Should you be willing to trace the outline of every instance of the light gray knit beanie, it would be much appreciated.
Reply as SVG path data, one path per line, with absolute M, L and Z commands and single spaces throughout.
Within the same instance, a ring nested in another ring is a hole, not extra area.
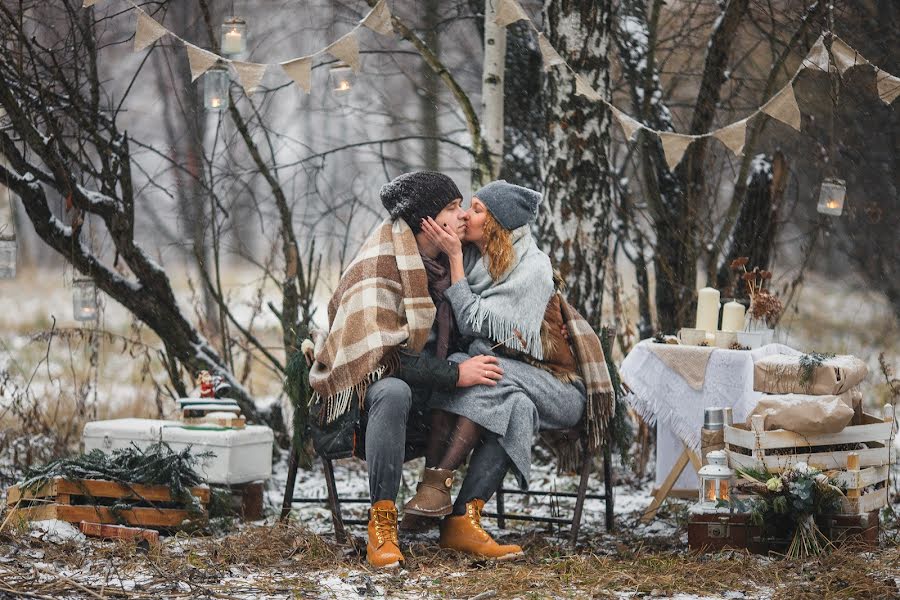
M 486 185 L 472 195 L 479 199 L 488 209 L 501 226 L 508 230 L 513 230 L 533 221 L 536 217 L 542 197 L 540 193 L 528 188 L 509 183 L 504 180 L 497 180 Z

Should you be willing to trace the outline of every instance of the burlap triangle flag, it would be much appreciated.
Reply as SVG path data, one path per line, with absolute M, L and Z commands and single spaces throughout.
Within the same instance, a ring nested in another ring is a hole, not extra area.
M 138 16 L 134 44 L 134 52 L 138 52 L 153 44 L 156 41 L 168 33 L 166 29 L 142 10 L 138 8 Z
M 538 35 L 539 48 L 543 59 L 544 70 L 548 71 L 553 67 L 566 64 L 565 61 L 542 32 L 541 31 Z
M 192 79 L 192 83 L 195 80 L 217 63 L 219 57 L 215 54 L 185 42 Z
M 325 52 L 346 63 L 351 68 L 354 73 L 358 72 L 360 64 L 359 59 L 359 46 L 353 30 L 329 46 L 325 48 Z
M 584 96 L 590 100 L 598 101 L 602 99 L 602 96 L 592 87 L 587 82 L 581 75 L 575 75 L 576 85 L 576 89 L 575 91 L 576 95 Z
M 665 132 L 660 132 L 659 134 L 668 167 L 670 171 L 674 169 L 681 160 L 686 150 L 690 145 L 694 138 L 691 136 L 681 134 Z
M 239 82 L 246 94 L 250 95 L 256 91 L 259 86 L 268 65 L 264 64 L 236 61 L 230 61 L 237 74 Z
M 745 145 L 746 131 L 749 118 L 744 119 L 713 132 L 713 136 L 727 146 L 735 156 L 741 156 Z
M 312 57 L 302 57 L 279 64 L 292 80 L 308 94 L 311 90 L 311 77 Z
M 631 140 L 637 130 L 644 128 L 644 127 L 641 123 L 631 117 L 613 106 L 610 106 L 613 115 L 617 120 L 621 126 L 625 134 L 626 141 Z
M 811 68 L 826 72 L 829 70 L 829 55 L 824 43 L 824 36 L 820 36 L 814 44 L 802 62 L 802 68 Z
M 95 5 L 98 0 L 84 0 L 83 3 L 82 8 L 86 8 Z
M 835 36 L 832 38 L 831 51 L 839 71 L 842 75 L 848 69 L 858 65 L 868 64 L 867 61 L 855 50 Z
M 382 35 L 391 35 L 394 33 L 391 19 L 391 14 L 388 6 L 386 0 L 380 0 L 363 20 L 362 24 L 368 28 Z
M 516 0 L 500 0 L 496 13 L 495 22 L 501 27 L 505 27 L 512 23 L 522 20 L 530 20 L 528 15 Z
M 886 104 L 891 104 L 900 94 L 900 78 L 892 75 L 886 72 L 876 68 L 876 82 L 879 98 Z
M 791 80 L 781 91 L 761 107 L 761 111 L 768 115 L 789 125 L 798 131 L 801 129 L 801 116 L 793 90 L 793 83 Z

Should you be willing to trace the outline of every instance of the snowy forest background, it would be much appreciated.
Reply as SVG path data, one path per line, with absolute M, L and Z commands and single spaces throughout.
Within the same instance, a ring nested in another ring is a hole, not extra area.
M 574 96 L 572 80 L 559 71 L 544 72 L 535 36 L 522 22 L 508 27 L 504 70 L 491 61 L 483 0 L 392 0 L 397 37 L 361 33 L 363 67 L 348 95 L 331 93 L 328 59 L 314 64 L 312 92 L 306 95 L 280 72 L 268 71 L 260 91 L 248 98 L 234 82 L 230 111 L 206 112 L 201 79 L 192 84 L 184 47 L 165 38 L 150 50 L 133 54 L 134 16 L 125 2 L 109 0 L 83 11 L 80 0 L 1 0 L 0 105 L 8 115 L 0 121 L 0 229 L 13 223 L 19 251 L 17 280 L 0 281 L 0 445 L 9 465 L 21 463 L 39 433 L 51 439 L 37 456 L 76 444 L 84 420 L 107 416 L 171 415 L 175 398 L 190 394 L 199 369 L 212 369 L 230 377 L 247 414 L 279 424 L 284 366 L 310 324 L 325 325 L 325 305 L 340 271 L 384 213 L 377 196 L 382 183 L 405 171 L 435 168 L 453 177 L 465 195 L 496 175 L 544 191 L 546 199 L 536 232 L 568 280 L 570 295 L 596 325 L 615 325 L 618 357 L 640 339 L 692 325 L 694 290 L 708 284 L 728 290 L 730 260 L 741 255 L 775 272 L 774 286 L 788 306 L 780 324 L 784 342 L 805 350 L 857 353 L 871 364 L 867 403 L 878 406 L 892 395 L 877 359 L 897 368 L 900 307 L 900 141 L 897 108 L 878 100 L 871 67 L 852 68 L 843 78 L 806 69 L 794 86 L 803 117 L 802 133 L 762 115 L 753 121 L 742 158 L 714 140 L 694 143 L 679 166 L 669 173 L 656 138 L 643 133 L 628 142 L 604 105 Z M 745 117 L 784 85 L 830 20 L 825 1 L 527 0 L 521 4 L 569 63 L 620 109 L 659 130 L 702 133 Z M 316 51 L 350 30 L 371 7 L 360 1 L 159 1 L 138 3 L 167 28 L 199 46 L 216 50 L 219 22 L 234 11 L 250 23 L 249 61 L 274 62 Z M 832 16 L 834 31 L 876 66 L 900 74 L 900 6 L 891 0 L 836 3 Z M 71 316 L 71 281 L 91 276 L 104 293 L 104 315 L 96 326 L 77 326 Z M 848 183 L 847 211 L 838 219 L 815 212 L 819 185 L 830 169 Z

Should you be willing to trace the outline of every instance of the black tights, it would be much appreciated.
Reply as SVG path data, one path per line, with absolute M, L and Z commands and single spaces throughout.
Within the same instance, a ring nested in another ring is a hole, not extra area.
M 467 418 L 436 409 L 431 411 L 431 433 L 426 451 L 426 467 L 455 470 L 463 463 L 470 452 L 481 439 L 484 428 Z

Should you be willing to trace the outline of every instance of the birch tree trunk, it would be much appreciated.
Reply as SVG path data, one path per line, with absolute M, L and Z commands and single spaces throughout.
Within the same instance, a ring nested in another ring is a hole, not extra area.
M 421 128 L 422 134 L 427 137 L 423 141 L 423 168 L 440 171 L 439 140 L 440 132 L 438 108 L 437 104 L 440 96 L 441 84 L 439 78 L 424 61 L 420 66 L 420 75 L 423 85 L 419 96 L 420 102 Z M 424 0 L 423 4 L 425 32 L 423 36 L 424 41 L 432 50 L 436 56 L 440 57 L 440 38 L 438 33 L 440 0 Z
M 506 28 L 495 23 L 496 9 L 499 4 L 496 0 L 485 0 L 484 41 L 484 58 L 482 78 L 482 125 L 486 151 L 489 155 L 490 165 L 490 179 L 496 179 L 502 166 L 504 143 L 504 82 L 506 47 Z M 482 180 L 481 185 L 488 182 Z
M 595 327 L 600 325 L 603 298 L 605 265 L 608 258 L 612 207 L 610 181 L 610 112 L 604 104 L 575 95 L 575 80 L 567 70 L 556 68 L 548 73 L 544 86 L 546 117 L 545 143 L 541 160 L 544 198 L 538 222 L 539 244 L 548 252 L 567 283 L 569 300 Z M 605 98 L 610 97 L 609 54 L 612 0 L 546 0 L 544 7 L 545 30 L 551 43 L 578 73 Z

